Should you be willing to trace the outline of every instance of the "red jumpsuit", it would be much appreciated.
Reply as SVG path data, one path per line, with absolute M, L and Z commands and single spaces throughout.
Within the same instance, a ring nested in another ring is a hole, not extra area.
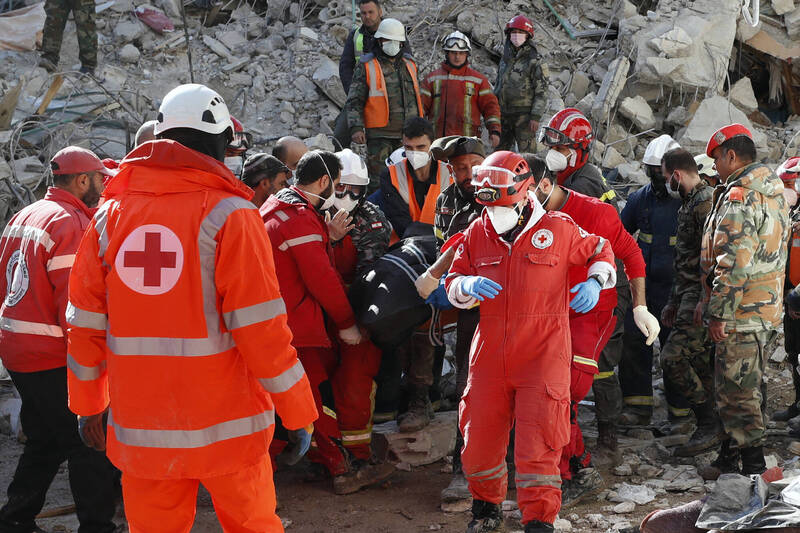
M 570 323 L 572 346 L 571 395 L 570 442 L 563 450 L 560 465 L 562 479 L 571 479 L 570 459 L 574 457 L 581 467 L 589 466 L 591 457 L 584 445 L 582 433 L 577 421 L 578 405 L 588 392 L 598 371 L 598 358 L 612 334 L 616 323 L 614 312 L 617 302 L 616 287 L 610 287 L 601 291 L 600 299 L 595 307 L 587 313 L 577 313 L 570 309 Z M 628 279 L 645 276 L 645 263 L 637 243 L 624 228 L 616 210 L 612 205 L 568 189 L 563 189 L 568 195 L 566 202 L 558 211 L 568 214 L 582 229 L 607 239 L 617 257 L 623 261 Z M 588 270 L 584 267 L 575 267 L 570 270 L 570 286 L 586 280 Z
M 460 424 L 465 443 L 462 453 L 463 468 L 474 498 L 496 504 L 505 500 L 507 489 L 507 472 L 505 459 L 510 428 L 516 423 L 515 465 L 517 498 L 525 523 L 536 520 L 553 524 L 561 504 L 559 462 L 562 447 L 569 442 L 569 398 L 571 350 L 568 315 L 569 293 L 569 268 L 588 264 L 590 274 L 598 274 L 606 286 L 615 286 L 615 274 L 612 251 L 603 238 L 583 232 L 568 216 L 555 212 L 545 213 L 536 201 L 531 221 L 511 245 L 496 234 L 486 212 L 466 230 L 464 242 L 459 246 L 446 283 L 450 301 L 459 308 L 469 308 L 476 300 L 462 295 L 460 287 L 464 276 L 486 276 L 503 286 L 499 295 L 480 303 L 480 321 L 471 346 L 468 381 L 460 407 Z

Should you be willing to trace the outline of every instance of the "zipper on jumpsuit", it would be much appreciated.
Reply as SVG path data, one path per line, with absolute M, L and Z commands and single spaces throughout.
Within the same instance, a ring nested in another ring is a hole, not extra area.
M 508 246 L 508 263 L 506 269 L 506 283 L 508 286 L 511 278 L 511 271 L 513 243 L 508 243 L 503 239 L 501 237 L 501 241 Z M 507 357 L 508 357 L 506 348 L 507 330 L 507 326 L 504 326 L 503 339 L 503 348 L 502 353 L 504 354 L 503 359 L 503 371 L 504 381 L 506 381 L 508 375 L 507 368 Z M 510 317 L 510 312 L 509 297 L 507 292 L 505 308 L 505 317 Z M 503 289 L 507 291 L 507 288 Z

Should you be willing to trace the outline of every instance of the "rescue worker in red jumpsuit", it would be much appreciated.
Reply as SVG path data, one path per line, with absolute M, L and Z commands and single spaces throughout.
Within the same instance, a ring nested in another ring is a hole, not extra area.
M 363 405 L 369 406 L 374 372 L 365 371 L 351 359 L 361 352 L 358 347 L 368 342 L 361 332 L 346 294 L 343 280 L 335 268 L 328 227 L 324 213 L 333 206 L 342 166 L 336 155 L 325 151 L 311 151 L 302 156 L 297 165 L 297 184 L 282 190 L 267 199 L 259 209 L 273 248 L 277 275 L 287 310 L 289 326 L 293 334 L 292 342 L 309 377 L 320 417 L 315 424 L 314 441 L 316 445 L 309 453 L 309 459 L 323 465 L 333 478 L 333 489 L 338 494 L 347 494 L 386 478 L 393 470 L 371 458 L 368 446 L 363 446 L 364 434 L 369 431 L 370 410 L 363 410 Z M 350 440 L 362 453 L 344 450 L 338 442 L 351 431 L 357 431 L 358 439 Z M 352 391 L 362 391 L 364 398 L 352 398 Z M 340 419 L 330 406 L 346 412 Z M 362 413 L 360 422 L 351 415 Z M 341 361 L 338 346 L 347 346 L 341 350 Z
M 591 455 L 584 445 L 582 433 L 577 420 L 579 403 L 586 396 L 598 372 L 598 358 L 615 328 L 616 320 L 614 310 L 617 305 L 617 288 L 611 287 L 601 291 L 598 303 L 589 313 L 570 312 L 570 325 L 572 346 L 570 442 L 563 450 L 560 466 L 562 478 L 562 508 L 570 507 L 603 486 L 599 474 L 591 465 Z M 616 258 L 624 264 L 625 274 L 629 281 L 634 307 L 643 306 L 641 320 L 637 323 L 650 344 L 654 341 L 660 329 L 657 319 L 647 311 L 645 293 L 645 262 L 638 244 L 625 229 L 616 210 L 611 205 L 556 184 L 543 159 L 532 154 L 524 154 L 537 186 L 537 196 L 546 211 L 557 211 L 567 214 L 583 229 L 607 239 L 613 250 Z M 578 283 L 586 278 L 586 267 L 576 267 L 570 270 L 570 284 Z
M 535 194 L 528 191 L 534 180 L 522 155 L 498 150 L 472 171 L 477 200 L 488 207 L 466 231 L 464 240 L 459 246 L 445 284 L 451 304 L 465 310 L 480 301 L 480 320 L 472 343 L 467 385 L 460 405 L 460 425 L 465 441 L 461 459 L 473 498 L 472 515 L 467 533 L 503 531 L 501 504 L 507 492 L 507 468 L 505 459 L 509 432 L 515 425 L 515 484 L 526 533 L 551 532 L 561 503 L 559 464 L 562 449 L 569 441 L 570 380 L 571 350 L 568 305 L 578 312 L 588 312 L 597 304 L 601 289 L 613 287 L 617 279 L 611 248 L 605 239 L 585 232 L 567 216 L 556 212 L 545 213 Z M 588 279 L 569 289 L 570 267 L 587 266 Z

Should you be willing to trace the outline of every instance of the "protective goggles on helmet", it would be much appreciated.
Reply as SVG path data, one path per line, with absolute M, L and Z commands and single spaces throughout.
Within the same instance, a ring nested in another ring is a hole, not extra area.
M 507 169 L 499 167 L 485 166 L 477 166 L 473 168 L 473 176 L 471 183 L 476 191 L 475 195 L 480 201 L 488 203 L 497 201 L 502 195 L 502 189 L 510 189 L 533 175 L 530 171 L 518 175 Z
M 538 142 L 549 146 L 553 146 L 574 144 L 575 141 L 562 132 L 554 128 L 547 126 L 542 126 L 539 131 L 538 136 Z
M 456 51 L 469 52 L 470 50 L 469 46 L 463 38 L 457 37 L 450 37 L 445 39 L 444 44 L 444 50 L 451 51 Z
M 231 141 L 227 147 L 228 150 L 237 151 L 243 152 L 250 148 L 252 144 L 253 138 L 252 134 L 248 132 L 234 132 L 233 137 Z
M 365 194 L 366 190 L 366 186 L 362 185 L 344 184 L 340 182 L 335 189 L 335 193 L 337 197 L 342 198 L 349 197 L 355 201 L 360 200 Z

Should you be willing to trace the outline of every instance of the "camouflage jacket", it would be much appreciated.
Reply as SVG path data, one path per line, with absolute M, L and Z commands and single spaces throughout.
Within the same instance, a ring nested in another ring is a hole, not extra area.
M 540 61 L 541 57 L 530 39 L 518 49 L 511 45 L 507 44 L 498 69 L 498 75 L 494 91 L 498 98 L 502 115 L 527 115 L 535 120 L 539 120 L 546 109 L 549 72 L 547 66 Z
M 390 58 L 382 53 L 370 54 L 363 55 L 356 69 L 350 88 L 345 106 L 351 135 L 357 131 L 364 131 L 364 108 L 366 104 L 369 90 L 366 79 L 366 69 L 365 64 L 377 57 L 384 76 L 389 106 L 389 122 L 385 127 L 366 130 L 367 138 L 388 138 L 399 139 L 402 135 L 402 126 L 407 118 L 421 116 L 422 111 L 417 104 L 417 96 L 412 78 L 402 58 L 414 60 L 409 54 L 398 54 L 396 58 Z
M 706 303 L 705 318 L 726 321 L 728 331 L 751 332 L 775 328 L 781 323 L 783 290 L 789 228 L 788 209 L 782 193 L 782 181 L 764 164 L 752 163 L 733 173 L 725 184 L 717 187 L 713 195 L 712 208 L 705 222 L 701 248 L 700 265 Z
M 713 189 L 702 179 L 699 184 L 687 194 L 678 213 L 674 263 L 675 269 L 675 276 L 668 305 L 679 307 L 682 300 L 693 298 L 696 303 L 702 288 L 700 281 L 700 270 L 699 266 L 701 245 L 705 220 L 711 208 L 711 200 Z
M 354 227 L 349 234 L 357 251 L 356 274 L 358 275 L 368 268 L 380 257 L 385 253 L 388 247 L 392 230 L 391 224 L 377 205 L 365 200 L 362 205 L 354 212 L 353 221 Z
M 474 219 L 478 218 L 483 210 L 483 206 L 472 199 L 467 198 L 457 183 L 453 183 L 437 197 L 434 225 L 434 231 L 439 249 L 451 237 L 455 234 L 466 229 Z

